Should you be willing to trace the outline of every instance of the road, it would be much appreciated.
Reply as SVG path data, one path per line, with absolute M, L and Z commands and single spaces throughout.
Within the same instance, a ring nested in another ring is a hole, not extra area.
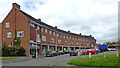
M 31 60 L 24 61 L 15 63 L 4 63 L 1 65 L 6 66 L 71 66 L 73 65 L 68 65 L 67 62 L 71 60 L 79 57 L 84 57 L 89 55 L 75 56 L 69 56 L 69 54 L 64 54 L 66 55 L 61 55 L 53 57 L 50 57 L 38 58 Z M 110 52 L 105 52 L 108 54 L 115 53 L 118 51 L 112 51 Z M 101 55 L 104 53 L 102 52 L 103 53 L 99 53 L 96 55 Z

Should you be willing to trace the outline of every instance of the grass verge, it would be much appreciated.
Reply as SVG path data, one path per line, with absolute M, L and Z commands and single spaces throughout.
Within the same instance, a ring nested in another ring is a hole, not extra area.
M 68 64 L 79 66 L 83 66 L 92 67 L 120 67 L 120 64 L 118 63 L 118 59 L 116 55 L 117 54 L 107 54 L 105 59 L 104 56 L 105 55 L 93 56 L 92 57 L 90 60 L 88 57 L 80 57 L 76 59 L 74 59 L 68 62 Z M 120 58 L 119 59 L 120 61 Z
M 16 59 L 23 58 L 21 57 L 0 57 L 0 60 L 5 60 Z

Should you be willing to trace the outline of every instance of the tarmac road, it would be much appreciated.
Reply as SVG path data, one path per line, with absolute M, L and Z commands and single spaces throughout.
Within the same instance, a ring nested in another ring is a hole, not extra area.
M 38 58 L 31 60 L 24 61 L 20 62 L 12 63 L 4 63 L 1 65 L 6 66 L 71 66 L 73 65 L 68 65 L 67 62 L 73 59 L 80 57 L 85 57 L 89 55 L 75 56 L 70 56 L 69 54 L 65 54 L 63 55 L 62 55 L 51 57 Z M 116 51 L 108 51 L 110 52 L 106 52 L 106 54 L 110 54 L 118 52 Z M 101 55 L 105 53 L 102 52 L 95 55 Z

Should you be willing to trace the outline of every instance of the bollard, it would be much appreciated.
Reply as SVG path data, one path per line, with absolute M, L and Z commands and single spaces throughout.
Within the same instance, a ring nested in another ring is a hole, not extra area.
M 106 58 L 106 52 L 104 52 L 104 58 Z
M 91 57 L 91 53 L 89 53 L 89 60 Z
M 119 53 L 117 51 L 117 59 L 119 57 Z
M 78 56 L 80 56 L 80 52 L 78 52 Z

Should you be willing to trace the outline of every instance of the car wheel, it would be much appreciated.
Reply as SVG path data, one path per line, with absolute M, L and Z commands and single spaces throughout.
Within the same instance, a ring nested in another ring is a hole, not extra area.
M 71 54 L 70 55 L 71 57 Z
M 97 54 L 96 51 L 95 54 Z

